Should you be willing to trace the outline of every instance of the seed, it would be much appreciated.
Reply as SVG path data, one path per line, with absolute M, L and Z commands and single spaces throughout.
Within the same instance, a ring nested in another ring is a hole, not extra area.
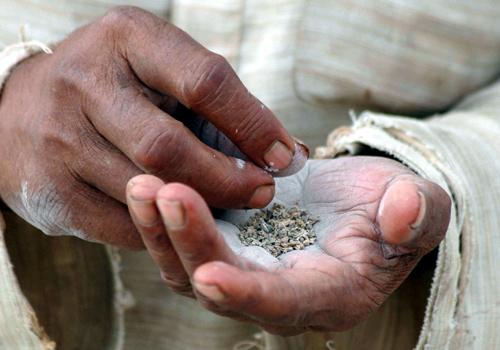
M 307 246 L 313 244 L 316 240 L 316 235 L 313 229 L 313 225 L 319 221 L 319 218 L 311 216 L 306 210 L 300 208 L 296 205 L 288 208 L 280 204 L 275 204 L 269 209 L 265 209 L 261 210 L 254 215 L 243 225 L 239 226 L 240 231 L 239 237 L 243 244 L 249 246 L 259 246 L 267 250 L 274 256 L 278 256 L 289 251 L 303 249 Z

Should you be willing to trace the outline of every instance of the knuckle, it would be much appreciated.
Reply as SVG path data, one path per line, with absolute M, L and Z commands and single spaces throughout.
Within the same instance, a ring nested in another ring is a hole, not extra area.
M 102 163 L 107 164 L 109 159 L 105 159 L 111 155 L 117 153 L 109 141 L 96 132 L 93 128 L 85 123 L 81 123 L 79 130 L 75 137 L 77 138 L 75 145 L 76 149 L 80 151 L 80 158 L 84 164 L 84 166 L 88 166 L 88 162 L 95 159 L 104 158 Z
M 74 161 L 79 161 L 83 162 L 82 166 L 87 167 L 86 162 L 95 156 L 102 154 L 102 150 L 109 149 L 108 143 L 81 119 L 79 115 L 69 113 L 66 115 L 57 110 L 57 100 L 44 117 L 37 125 L 33 132 L 36 136 L 33 140 L 37 148 L 44 151 L 46 156 L 52 158 L 58 162 L 63 161 L 70 163 Z
M 113 32 L 120 31 L 126 28 L 130 28 L 130 26 L 136 24 L 137 18 L 144 15 L 145 11 L 135 6 L 130 6 L 124 5 L 115 7 L 110 10 L 102 17 L 100 21 L 100 25 L 109 30 Z
M 66 98 L 74 92 L 77 91 L 81 91 L 82 83 L 86 78 L 85 70 L 78 60 L 74 59 L 72 55 L 69 55 L 64 58 L 59 60 L 53 65 L 50 76 L 51 88 L 51 92 L 55 94 L 56 98 Z
M 156 174 L 163 173 L 167 169 L 174 171 L 175 167 L 171 166 L 182 160 L 182 152 L 178 151 L 183 149 L 182 144 L 186 140 L 182 136 L 184 126 L 179 121 L 173 121 L 160 132 L 155 131 L 146 133 L 139 143 L 133 155 L 134 162 L 140 167 L 150 173 Z
M 193 109 L 202 104 L 209 104 L 216 100 L 224 91 L 224 87 L 227 82 L 228 78 L 234 74 L 227 60 L 221 55 L 210 53 L 199 65 L 193 74 L 195 78 L 190 80 L 183 86 L 183 92 L 188 105 Z
M 94 47 L 86 47 L 85 41 L 81 46 L 77 45 L 77 49 L 75 52 L 75 47 L 68 48 L 55 53 L 53 59 L 48 67 L 46 78 L 49 86 L 47 93 L 55 104 L 55 109 L 60 109 L 61 103 L 68 102 L 73 98 L 72 104 L 83 105 L 87 100 L 91 101 L 103 98 L 103 88 L 109 80 L 108 76 L 110 71 L 113 71 L 114 67 L 108 64 L 109 59 L 107 50 L 101 50 L 97 54 Z
M 53 122 L 48 121 L 40 123 L 36 143 L 38 148 L 51 155 L 54 155 L 59 158 L 62 158 L 66 155 L 74 150 L 75 146 L 75 136 L 71 133 L 67 133 L 63 132 L 60 128 L 55 127 Z
M 77 57 L 70 53 L 56 62 L 51 68 L 49 78 L 49 94 L 55 110 L 61 110 L 61 105 L 65 105 L 73 111 L 78 111 L 78 106 L 83 106 L 87 104 L 103 98 L 103 70 L 96 64 L 91 65 L 82 57 Z
M 266 135 L 266 139 L 278 139 L 279 133 L 275 131 L 279 129 L 275 127 L 269 127 L 272 123 L 269 119 L 265 118 L 259 105 L 255 103 L 254 108 L 247 109 L 247 112 L 240 115 L 237 139 L 236 140 L 241 147 L 246 147 L 256 143 L 256 136 L 260 142 L 260 135 Z

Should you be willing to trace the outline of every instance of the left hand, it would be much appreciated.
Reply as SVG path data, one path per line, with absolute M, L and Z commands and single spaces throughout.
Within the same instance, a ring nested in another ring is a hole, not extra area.
M 45 233 L 51 235 L 68 235 L 128 248 L 143 248 L 142 240 L 136 230 L 125 205 L 125 187 L 129 179 L 139 174 L 153 174 L 167 182 L 183 182 L 195 188 L 211 206 L 222 208 L 261 208 L 271 201 L 275 191 L 273 176 L 290 174 L 301 169 L 308 152 L 293 140 L 277 117 L 246 88 L 228 62 L 221 56 L 209 51 L 184 32 L 149 12 L 131 6 L 114 8 L 102 17 L 75 31 L 59 44 L 51 55 L 39 54 L 20 62 L 14 69 L 2 91 L 0 102 L 0 199 L 20 216 Z M 243 153 L 250 160 L 245 162 L 232 156 Z
M 439 186 L 420 177 L 396 161 L 377 157 L 346 157 L 332 160 L 309 161 L 304 169 L 296 175 L 277 180 L 277 192 L 275 200 L 290 205 L 297 203 L 322 220 L 315 225 L 318 241 L 302 251 L 292 251 L 276 259 L 261 248 L 243 247 L 237 238 L 238 228 L 232 224 L 243 223 L 252 211 L 230 210 L 223 214 L 224 221 L 215 222 L 209 209 L 200 195 L 187 186 L 175 183 L 165 185 L 161 180 L 150 175 L 141 175 L 131 180 L 127 188 L 127 199 L 132 217 L 150 254 L 158 266 L 167 285 L 176 292 L 197 298 L 204 307 L 219 314 L 257 323 L 268 332 L 286 335 L 297 334 L 308 330 L 327 331 L 338 331 L 350 328 L 364 319 L 381 304 L 404 280 L 422 257 L 437 246 L 446 232 L 450 214 L 450 198 Z

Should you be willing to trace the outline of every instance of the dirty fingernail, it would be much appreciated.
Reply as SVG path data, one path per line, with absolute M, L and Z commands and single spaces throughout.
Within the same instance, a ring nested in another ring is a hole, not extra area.
M 145 227 L 149 227 L 155 225 L 158 221 L 158 215 L 157 211 L 153 202 L 150 198 L 150 190 L 148 187 L 138 184 L 129 183 L 129 187 L 127 197 L 127 201 L 130 209 L 135 219 L 136 223 L 140 225 Z
M 265 206 L 271 201 L 274 196 L 274 193 L 275 189 L 274 185 L 265 185 L 258 187 L 252 196 L 248 204 L 250 208 L 260 208 Z
M 153 203 L 151 200 L 145 200 L 141 201 L 129 197 L 129 205 L 137 223 L 138 224 L 145 227 L 149 227 L 154 225 L 158 223 L 158 217 L 157 212 Z
M 172 230 L 182 229 L 185 225 L 185 211 L 183 206 L 181 202 L 174 200 L 158 199 L 157 202 L 159 210 L 167 229 Z
M 293 157 L 293 152 L 284 144 L 280 141 L 275 141 L 265 154 L 264 159 L 267 165 L 274 170 L 281 170 L 287 168 L 291 162 Z
M 418 229 L 421 225 L 425 217 L 427 206 L 425 196 L 420 192 L 418 192 L 419 197 L 420 201 L 420 206 L 419 211 L 415 220 L 410 226 L 411 229 L 414 230 Z
M 209 285 L 197 282 L 193 283 L 198 292 L 209 299 L 217 302 L 222 301 L 227 298 L 226 297 L 216 285 Z
M 309 148 L 305 144 L 298 140 L 296 141 L 295 148 L 295 152 L 293 156 L 292 160 L 288 167 L 282 170 L 271 173 L 275 177 L 282 177 L 291 175 L 296 173 L 302 169 L 305 165 L 309 157 Z

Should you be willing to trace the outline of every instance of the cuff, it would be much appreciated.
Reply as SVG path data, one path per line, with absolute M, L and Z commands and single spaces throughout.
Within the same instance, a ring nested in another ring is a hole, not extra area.
M 29 41 L 15 44 L 8 46 L 0 52 L 0 93 L 10 73 L 15 66 L 25 59 L 33 55 L 43 51 L 48 54 L 52 54 L 52 50 L 46 45 L 38 41 Z

